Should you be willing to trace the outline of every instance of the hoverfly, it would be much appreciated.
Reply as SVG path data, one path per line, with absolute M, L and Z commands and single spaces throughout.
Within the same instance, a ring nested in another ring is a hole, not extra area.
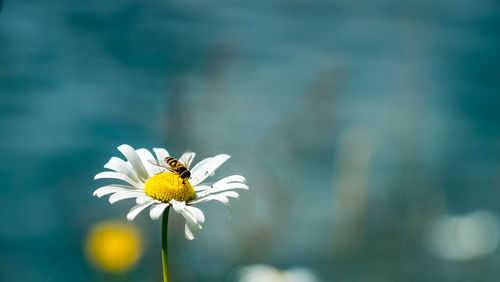
M 164 160 L 164 164 L 161 164 L 154 160 L 149 160 L 150 163 L 156 166 L 158 166 L 166 169 L 172 172 L 177 173 L 183 180 L 185 184 L 185 181 L 190 178 L 191 174 L 191 173 L 188 168 L 188 164 L 190 163 L 192 156 L 192 154 L 187 161 L 186 159 L 185 163 L 184 163 L 174 158 L 170 157 L 166 157 Z

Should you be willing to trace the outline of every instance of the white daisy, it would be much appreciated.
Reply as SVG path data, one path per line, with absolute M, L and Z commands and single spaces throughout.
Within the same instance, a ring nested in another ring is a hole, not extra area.
M 154 148 L 155 158 L 149 150 L 141 148 L 136 150 L 128 145 L 122 145 L 117 148 L 125 157 L 127 161 L 113 156 L 104 167 L 111 170 L 96 174 L 95 179 L 110 178 L 125 181 L 129 185 L 117 184 L 107 185 L 99 188 L 94 192 L 94 196 L 101 197 L 112 193 L 108 201 L 112 204 L 123 199 L 136 198 L 136 205 L 127 213 L 127 219 L 131 221 L 143 210 L 150 206 L 150 217 L 155 220 L 160 218 L 166 208 L 171 205 L 174 210 L 186 219 L 185 234 L 186 239 L 192 240 L 205 221 L 205 216 L 199 208 L 191 205 L 212 200 L 218 201 L 229 207 L 229 198 L 237 198 L 239 194 L 232 190 L 239 189 L 249 190 L 244 177 L 239 175 L 232 175 L 219 180 L 211 185 L 202 183 L 207 177 L 212 176 L 217 168 L 231 157 L 223 153 L 203 160 L 190 169 L 191 175 L 189 180 L 184 180 L 176 173 L 152 164 L 151 161 L 166 165 L 165 159 L 170 154 L 163 148 Z M 195 155 L 193 152 L 186 152 L 178 160 L 189 168 Z

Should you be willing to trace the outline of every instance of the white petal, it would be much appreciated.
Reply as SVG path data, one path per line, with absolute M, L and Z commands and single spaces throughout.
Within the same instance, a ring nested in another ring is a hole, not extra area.
M 232 175 L 221 179 L 215 183 L 214 184 L 213 186 L 215 187 L 221 185 L 222 185 L 233 182 L 238 182 L 245 183 L 246 181 L 245 177 L 244 177 L 240 175 Z
M 180 157 L 179 161 L 184 164 L 189 168 L 196 154 L 193 152 L 188 152 L 190 151 L 186 152 Z
M 199 225 L 196 218 L 186 206 L 181 212 L 182 216 L 186 219 L 186 222 L 189 226 L 199 228 L 197 227 L 201 227 L 200 223 Z
M 105 164 L 104 168 L 105 168 L 119 172 L 127 176 L 133 180 L 137 182 L 139 182 L 140 181 L 138 177 L 137 173 L 134 168 L 123 160 L 119 158 L 115 157 L 113 157 Z
M 165 162 L 165 158 L 170 156 L 167 150 L 166 150 L 162 148 L 153 148 L 154 153 L 155 151 L 156 159 L 157 159 L 159 164 L 166 166 L 168 164 Z
M 166 208 L 167 208 L 169 204 L 165 203 L 160 203 L 151 207 L 150 212 L 150 217 L 154 220 L 155 220 L 159 219 L 162 215 L 165 209 Z
M 214 195 L 208 195 L 206 196 L 200 196 L 195 199 L 190 201 L 189 204 L 196 204 L 213 200 L 215 200 Z
M 220 192 L 234 189 L 238 189 L 249 190 L 249 188 L 246 184 L 240 183 L 228 183 L 221 186 L 215 187 L 209 190 L 209 193 L 216 193 Z
M 170 202 L 172 205 L 174 209 L 177 213 L 181 213 L 183 211 L 186 204 L 185 202 L 180 202 L 175 200 L 171 200 Z
M 122 185 L 114 184 L 115 185 L 110 185 L 104 186 L 99 188 L 94 191 L 93 195 L 99 197 L 99 198 L 105 195 L 117 192 L 138 190 L 140 189 L 134 188 L 136 187 L 126 185 Z
M 136 198 L 136 204 L 140 204 L 144 203 L 148 201 L 152 201 L 155 202 L 160 203 L 160 201 L 152 199 L 152 198 L 144 194 L 145 195 L 140 196 Z
M 194 167 L 192 172 L 191 175 L 190 182 L 192 185 L 196 185 L 200 183 L 204 180 L 209 176 L 213 174 L 217 168 L 230 158 L 230 156 L 226 154 L 220 154 L 210 159 L 209 161 L 203 162 L 203 165 L 198 166 L 198 165 Z
M 197 192 L 196 195 L 198 197 L 188 203 L 193 203 L 193 201 L 204 198 L 211 195 L 218 195 L 226 197 L 237 198 L 239 197 L 239 194 L 237 192 L 233 191 L 225 191 L 218 193 L 212 193 L 211 190 L 207 190 L 205 191 Z
M 140 182 L 137 182 L 133 180 L 129 177 L 119 172 L 106 171 L 98 174 L 94 177 L 95 180 L 100 179 L 104 179 L 108 178 L 121 180 L 126 182 L 137 188 L 144 188 L 144 183 Z
M 196 193 L 197 192 L 202 191 L 206 191 L 212 188 L 211 186 L 205 185 L 196 185 L 198 186 L 193 186 L 193 187 Z
M 231 206 L 230 206 L 228 197 L 237 198 L 238 198 L 239 194 L 233 191 L 226 191 L 228 192 L 219 193 L 221 194 L 210 195 L 203 197 L 198 198 L 190 202 L 190 204 L 194 204 L 207 201 L 214 200 L 218 201 L 224 204 L 228 209 L 230 214 L 230 218 L 231 218 L 232 212 Z
M 197 229 L 192 232 L 189 227 L 187 223 L 185 226 L 185 238 L 188 240 L 192 240 L 194 239 L 197 232 Z
M 182 216 L 186 219 L 185 235 L 188 240 L 192 240 L 196 234 L 198 230 L 202 228 L 202 225 L 198 223 L 196 218 L 187 207 L 181 212 Z
M 213 157 L 209 157 L 211 158 L 206 158 L 201 161 L 198 163 L 191 169 L 190 170 L 192 174 L 197 171 L 204 167 L 210 162 L 212 161 Z
M 234 198 L 238 198 L 239 196 L 239 194 L 237 192 L 233 191 L 228 191 L 221 193 L 215 195 L 224 195 L 226 197 Z
M 197 198 L 189 202 L 190 204 L 194 204 L 202 202 L 206 202 L 212 200 L 216 200 L 225 204 L 228 204 L 229 200 L 227 197 L 238 198 L 239 194 L 233 191 L 227 191 L 217 194 L 210 194 L 206 196 L 200 196 Z
M 119 145 L 118 149 L 127 159 L 130 163 L 137 171 L 139 175 L 138 176 L 144 181 L 146 181 L 151 175 L 148 174 L 148 172 L 144 166 L 143 162 L 136 151 L 130 146 L 125 144 L 120 146 Z
M 218 201 L 222 203 L 227 204 L 229 203 L 229 200 L 226 196 L 222 195 L 211 195 L 211 197 L 210 198 L 214 200 Z
M 144 166 L 148 172 L 149 175 L 151 176 L 161 172 L 162 171 L 160 168 L 160 167 L 153 165 L 149 162 L 149 160 L 153 160 L 154 158 L 150 151 L 146 149 L 142 148 L 136 150 L 137 153 L 141 159 L 144 165 Z
M 131 221 L 143 210 L 152 204 L 156 202 L 153 201 L 150 201 L 140 204 L 137 205 L 131 208 L 131 209 L 127 215 L 127 220 Z
M 202 211 L 198 208 L 191 206 L 186 206 L 185 209 L 188 209 L 191 213 L 196 219 L 197 223 L 201 226 L 205 223 L 205 217 Z
M 237 189 L 249 190 L 249 188 L 246 184 L 242 183 L 246 180 L 243 176 L 237 175 L 231 175 L 233 176 L 226 177 L 218 181 L 214 184 L 210 186 L 206 185 L 198 185 L 193 187 L 198 196 L 206 196 L 206 195 L 220 192 L 228 190 Z M 243 181 L 241 182 L 235 182 L 237 181 Z
M 136 198 L 139 196 L 145 195 L 143 191 L 138 192 L 134 191 L 125 191 L 123 192 L 118 192 L 110 196 L 109 200 L 110 204 L 113 204 L 119 201 L 126 199 L 132 198 Z
M 185 234 L 187 239 L 192 240 L 199 229 L 201 229 L 204 222 L 205 218 L 203 214 L 199 209 L 192 207 L 186 206 L 184 202 L 179 202 L 174 200 L 170 200 L 175 211 L 180 214 L 184 217 L 186 221 Z

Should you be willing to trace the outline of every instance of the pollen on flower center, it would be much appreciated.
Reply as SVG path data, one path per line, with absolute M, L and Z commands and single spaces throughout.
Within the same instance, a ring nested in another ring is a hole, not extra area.
M 159 173 L 148 179 L 145 183 L 145 193 L 149 196 L 155 199 L 159 200 L 163 202 L 167 202 L 173 199 L 177 201 L 187 201 L 192 199 L 196 196 L 194 189 L 191 184 L 187 180 L 183 180 L 178 174 L 168 171 L 166 172 Z

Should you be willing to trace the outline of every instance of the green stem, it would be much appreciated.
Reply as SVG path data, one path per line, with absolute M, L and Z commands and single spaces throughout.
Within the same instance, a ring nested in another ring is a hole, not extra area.
M 163 272 L 164 282 L 166 282 L 170 281 L 169 275 L 168 258 L 168 222 L 169 208 L 171 207 L 167 207 L 164 212 L 162 218 L 162 252 Z

